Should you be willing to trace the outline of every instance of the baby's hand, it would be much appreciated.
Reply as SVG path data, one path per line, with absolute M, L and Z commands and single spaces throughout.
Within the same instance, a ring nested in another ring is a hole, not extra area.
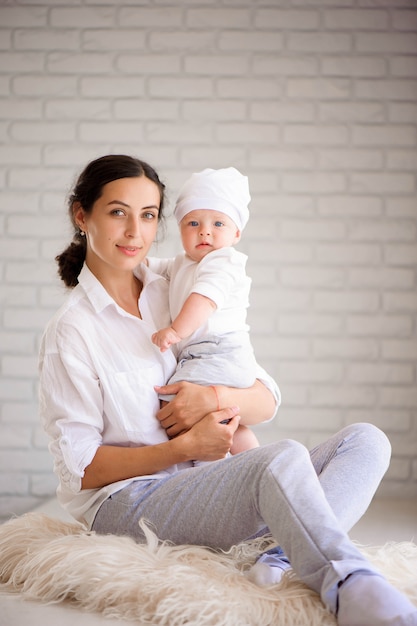
M 152 335 L 152 342 L 159 347 L 161 352 L 166 351 L 172 345 L 178 343 L 181 339 L 173 327 L 167 327 L 167 328 L 161 329 Z

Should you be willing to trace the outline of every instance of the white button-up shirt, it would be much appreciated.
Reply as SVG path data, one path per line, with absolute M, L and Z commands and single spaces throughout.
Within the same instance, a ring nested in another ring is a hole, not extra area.
M 92 461 L 100 445 L 137 446 L 154 445 L 168 440 L 155 415 L 159 407 L 159 400 L 154 385 L 164 385 L 174 371 L 177 362 L 171 350 L 163 353 L 151 341 L 152 332 L 170 324 L 168 301 L 168 283 L 142 264 L 135 273 L 144 282 L 139 303 L 142 319 L 128 313 L 118 306 L 88 268 L 84 266 L 79 277 L 79 283 L 71 292 L 66 301 L 48 324 L 41 345 L 39 366 L 40 374 L 40 408 L 42 423 L 51 440 L 50 449 L 54 459 L 54 469 L 59 479 L 57 494 L 62 505 L 77 519 L 91 525 L 99 507 L 109 496 L 134 480 L 157 478 L 174 473 L 191 464 L 176 465 L 156 474 L 127 479 L 98 489 L 81 489 L 81 482 L 85 469 Z M 258 376 L 274 394 L 279 404 L 279 391 L 273 380 L 260 367 Z

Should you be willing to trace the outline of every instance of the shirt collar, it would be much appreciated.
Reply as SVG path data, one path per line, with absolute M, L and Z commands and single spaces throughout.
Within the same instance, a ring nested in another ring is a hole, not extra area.
M 97 313 L 99 313 L 108 306 L 116 306 L 116 303 L 106 290 L 100 281 L 98 280 L 85 263 L 78 277 L 78 282 Z M 143 263 L 142 263 L 136 267 L 133 272 L 136 277 L 140 279 L 144 287 L 157 280 L 165 280 L 160 275 L 156 274 Z

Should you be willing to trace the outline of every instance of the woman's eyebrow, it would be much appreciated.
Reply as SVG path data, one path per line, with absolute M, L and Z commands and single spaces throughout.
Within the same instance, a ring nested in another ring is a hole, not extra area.
M 113 200 L 108 203 L 108 205 L 111 205 L 116 204 L 124 206 L 128 208 L 131 206 L 121 201 L 117 200 Z

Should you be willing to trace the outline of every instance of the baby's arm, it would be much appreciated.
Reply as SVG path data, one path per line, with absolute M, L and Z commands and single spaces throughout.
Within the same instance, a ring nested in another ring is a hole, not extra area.
M 162 329 L 152 335 L 152 342 L 156 345 L 164 352 L 172 345 L 191 335 L 201 326 L 202 326 L 216 309 L 216 304 L 209 298 L 198 293 L 193 292 L 186 300 L 180 312 L 173 321 L 170 327 Z

